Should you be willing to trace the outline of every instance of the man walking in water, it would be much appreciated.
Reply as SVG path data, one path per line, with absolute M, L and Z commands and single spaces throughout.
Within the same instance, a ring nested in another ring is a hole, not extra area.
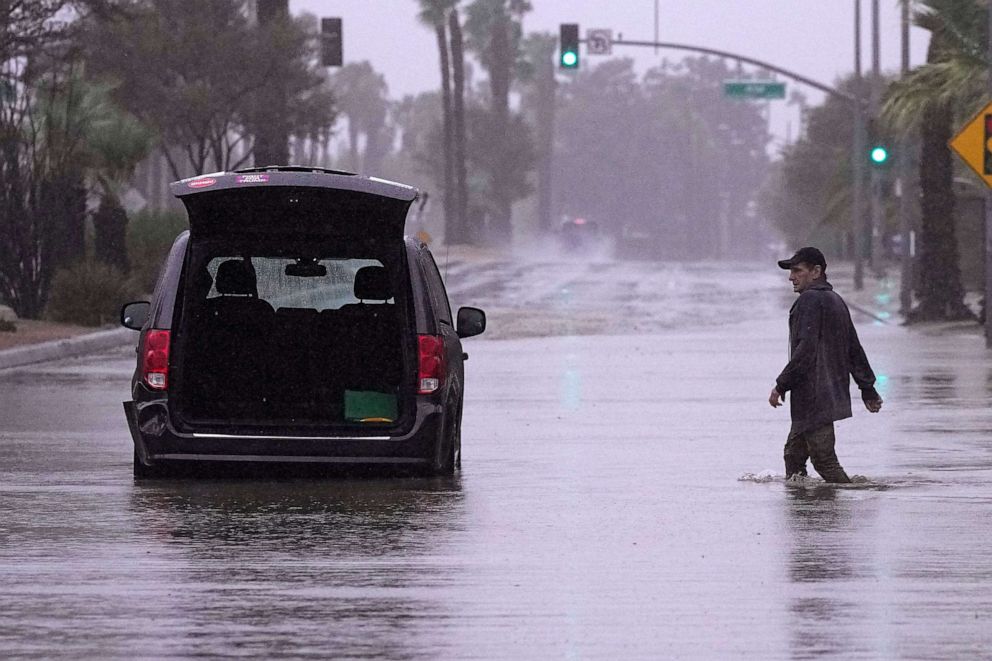
M 852 376 L 858 386 L 866 408 L 873 413 L 880 411 L 883 402 L 874 387 L 875 377 L 858 337 L 846 305 L 826 280 L 826 261 L 821 251 L 813 247 L 803 247 L 788 259 L 777 262 L 781 268 L 790 271 L 789 279 L 799 297 L 789 312 L 789 334 L 790 360 L 778 377 L 769 397 L 771 407 L 780 407 L 789 392 L 792 424 L 784 451 L 786 479 L 806 475 L 806 460 L 811 459 L 814 468 L 827 483 L 850 483 L 850 479 L 838 461 L 835 451 L 834 421 L 852 417 L 849 383 Z

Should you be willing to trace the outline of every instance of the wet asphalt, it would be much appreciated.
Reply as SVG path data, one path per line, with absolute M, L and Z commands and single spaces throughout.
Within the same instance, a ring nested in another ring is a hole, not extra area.
M 852 486 L 788 485 L 782 481 L 781 450 L 788 427 L 787 412 L 769 408 L 766 397 L 785 358 L 790 289 L 778 274 L 746 269 L 716 280 L 711 269 L 658 267 L 657 282 L 677 281 L 670 298 L 624 297 L 604 283 L 601 268 L 543 284 L 548 291 L 517 306 L 480 288 L 473 294 L 523 329 L 515 339 L 469 339 L 462 471 L 452 479 L 378 477 L 183 479 L 135 483 L 131 477 L 131 445 L 121 408 L 133 363 L 133 349 L 0 372 L 0 656 L 96 658 L 235 657 L 432 659 L 525 658 L 992 659 L 992 362 L 976 329 L 911 330 L 854 315 L 887 404 L 877 416 L 861 409 L 837 426 L 838 454 L 846 470 L 868 480 Z M 518 317 L 536 305 L 553 311 L 556 334 L 546 338 Z M 614 334 L 567 334 L 595 331 L 611 309 L 622 309 Z M 505 270 L 496 269 L 504 291 L 530 291 Z M 664 320 L 638 333 L 629 328 L 630 314 Z M 615 274 L 643 273 L 645 265 L 613 265 Z M 884 313 L 883 292 L 867 303 Z M 461 304 L 474 292 L 453 287 Z

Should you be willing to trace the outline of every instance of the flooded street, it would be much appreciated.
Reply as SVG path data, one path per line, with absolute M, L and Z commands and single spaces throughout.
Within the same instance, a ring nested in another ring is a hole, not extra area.
M 468 340 L 462 470 L 453 478 L 206 479 L 133 482 L 131 444 L 120 403 L 127 396 L 134 349 L 0 373 L 0 656 L 102 658 L 226 656 L 413 659 L 528 658 L 978 659 L 992 657 L 992 363 L 976 328 L 919 331 L 854 316 L 886 402 L 882 413 L 870 416 L 856 400 L 854 418 L 837 424 L 837 452 L 848 473 L 868 479 L 852 486 L 783 483 L 782 448 L 789 426 L 787 410 L 769 408 L 767 394 L 785 361 L 791 287 L 774 265 L 740 269 L 612 264 L 608 265 L 453 267 L 452 302 L 492 308 L 489 339 Z M 885 319 L 889 298 L 865 297 L 875 317 Z

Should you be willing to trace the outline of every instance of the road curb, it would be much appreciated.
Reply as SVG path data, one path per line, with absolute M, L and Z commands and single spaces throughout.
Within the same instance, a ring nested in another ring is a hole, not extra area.
M 124 346 L 136 340 L 136 332 L 123 328 L 115 328 L 65 339 L 46 342 L 0 351 L 0 370 L 73 357 Z

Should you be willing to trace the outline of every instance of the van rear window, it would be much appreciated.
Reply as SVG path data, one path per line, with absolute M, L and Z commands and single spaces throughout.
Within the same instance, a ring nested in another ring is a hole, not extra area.
M 384 270 L 382 262 L 377 259 L 323 259 L 302 261 L 284 257 L 233 256 L 214 256 L 206 266 L 212 282 L 207 299 L 229 296 L 254 296 L 269 303 L 273 309 L 286 308 L 304 308 L 318 310 L 339 309 L 344 306 L 362 302 L 392 302 L 393 296 L 385 299 L 374 298 L 391 292 L 357 292 L 370 297 L 362 300 L 356 295 L 356 277 L 359 271 L 368 267 Z M 251 292 L 250 278 L 230 274 L 238 272 L 254 273 L 255 292 Z M 220 284 L 218 289 L 218 274 L 222 269 Z M 238 277 L 245 282 L 238 283 Z

